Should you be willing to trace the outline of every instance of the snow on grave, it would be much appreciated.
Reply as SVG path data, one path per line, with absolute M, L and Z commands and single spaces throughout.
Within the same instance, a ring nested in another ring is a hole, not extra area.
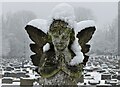
M 33 86 L 33 82 L 36 80 L 33 78 L 25 78 L 21 77 L 20 80 L 20 86 Z
M 20 79 L 19 78 L 15 78 L 14 77 L 13 82 L 20 82 Z
M 120 74 L 118 74 L 117 79 L 120 80 Z
M 100 81 L 92 80 L 91 80 L 87 82 L 91 85 L 101 84 L 100 83 Z
M 14 68 L 10 66 L 7 66 L 5 70 L 7 71 L 11 71 L 15 69 Z
M 86 76 L 85 75 L 84 80 L 93 80 L 95 78 L 92 76 Z
M 15 69 L 20 69 L 22 67 L 20 66 L 14 66 Z
M 35 69 L 35 66 L 31 65 L 30 68 L 31 70 Z
M 120 74 L 120 68 L 118 71 L 118 74 Z
M 112 85 L 110 84 L 97 84 L 96 87 L 112 87 Z
M 0 79 L 4 76 L 2 75 L 4 74 L 0 73 Z
M 102 69 L 100 70 L 100 69 L 96 71 L 100 73 L 102 73 L 106 71 Z
M 0 68 L 0 77 L 1 79 L 3 74 L 2 73 L 2 68 Z
M 91 85 L 92 86 L 89 85 L 81 84 L 77 86 L 80 87 L 94 87 Z
M 84 67 L 83 69 L 88 72 L 93 72 L 93 67 Z
M 25 77 L 26 77 L 26 72 L 16 72 L 16 78 Z
M 3 77 L 2 79 L 2 83 L 7 83 L 12 84 L 13 80 L 13 78 L 11 77 Z
M 103 73 L 101 76 L 101 80 L 107 80 L 105 79 L 110 80 L 111 78 L 111 74 L 109 73 Z
M 6 73 L 5 71 L 3 77 L 16 77 L 16 76 L 15 72 L 6 71 Z
M 26 72 L 28 70 L 26 68 L 22 68 L 22 71 Z
M 105 80 L 106 85 L 107 84 L 116 85 L 117 84 L 117 80 Z
M 113 74 L 112 77 L 112 79 L 117 79 L 117 74 Z

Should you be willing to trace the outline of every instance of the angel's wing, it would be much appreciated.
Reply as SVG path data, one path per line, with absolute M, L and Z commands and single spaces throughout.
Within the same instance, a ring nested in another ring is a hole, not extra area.
M 94 35 L 95 29 L 96 31 L 95 24 L 92 22 L 94 21 L 83 21 L 85 22 L 78 23 L 77 27 L 78 25 L 78 28 L 80 28 L 80 30 L 78 30 L 76 36 L 79 40 L 78 41 L 82 49 L 81 48 L 81 52 L 83 52 L 84 56 L 83 64 L 85 65 L 88 60 L 89 56 L 86 55 L 87 52 L 89 52 L 90 46 L 91 45 L 87 44 L 92 37 L 93 33 Z M 80 26 L 81 27 L 79 27 L 79 26 Z
M 58 66 L 58 62 L 55 60 L 55 56 L 54 47 L 50 38 L 47 33 L 48 29 L 47 31 L 47 26 L 45 20 L 40 20 L 42 19 L 38 20 L 39 19 L 35 20 L 34 20 L 28 23 L 28 24 L 25 28 L 25 29 L 27 32 L 30 38 L 34 43 L 35 44 L 31 43 L 30 45 L 31 51 L 35 53 L 34 55 L 31 55 L 31 60 L 32 58 L 33 65 L 38 66 L 35 71 L 41 75 L 42 76 L 47 78 L 52 76 L 58 72 L 59 70 Z M 47 44 L 45 43 L 49 43 L 50 47 L 50 49 L 49 50 L 44 52 L 43 49 L 43 47 Z
M 45 26 L 46 22 L 47 21 L 40 19 L 37 19 L 30 21 L 25 28 L 25 29 L 27 32 L 30 38 L 34 43 L 31 43 L 30 45 L 31 51 L 35 53 L 34 55 L 31 55 L 31 60 L 32 58 L 33 65 L 38 66 L 40 61 L 40 59 L 43 53 L 43 48 L 42 47 L 48 42 L 47 37 L 48 39 L 48 35 L 45 33 L 47 33 L 45 29 L 47 28 L 45 28 L 46 24 Z

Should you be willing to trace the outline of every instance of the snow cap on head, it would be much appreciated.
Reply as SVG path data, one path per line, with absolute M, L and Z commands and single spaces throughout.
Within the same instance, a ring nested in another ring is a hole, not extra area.
M 51 19 L 50 24 L 51 24 L 53 20 L 53 19 L 57 19 L 55 20 L 59 19 L 68 23 L 71 28 L 74 28 L 75 17 L 74 14 L 74 8 L 70 5 L 66 3 L 61 3 L 63 4 L 60 4 L 54 7 L 56 8 L 53 8 L 52 13 L 50 16 L 50 21 Z

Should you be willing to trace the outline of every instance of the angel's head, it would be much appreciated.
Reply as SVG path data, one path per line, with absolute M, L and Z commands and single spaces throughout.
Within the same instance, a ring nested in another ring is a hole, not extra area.
M 49 35 L 50 35 L 54 46 L 56 50 L 60 50 L 61 51 L 68 47 L 70 42 L 71 42 L 71 36 L 73 32 L 73 31 L 69 26 L 68 28 L 68 23 L 65 22 L 60 20 L 54 20 L 52 24 L 51 23 L 50 28 Z

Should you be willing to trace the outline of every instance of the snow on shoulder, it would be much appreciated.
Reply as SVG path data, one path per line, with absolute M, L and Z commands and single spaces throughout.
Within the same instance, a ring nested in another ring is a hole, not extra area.
M 81 51 L 81 47 L 78 42 L 78 38 L 75 38 L 75 39 L 71 47 L 72 51 L 77 55 L 70 61 L 70 65 L 76 65 L 83 62 L 84 56 L 82 52 Z
M 77 33 L 81 31 L 81 30 L 86 28 L 89 27 L 94 27 L 95 26 L 96 27 L 95 21 L 91 20 L 84 20 L 86 21 L 82 21 L 77 23 L 77 28 L 76 26 L 75 30 Z
M 52 13 L 50 16 L 50 20 L 49 20 L 51 25 L 51 22 L 52 24 L 53 19 L 59 19 L 64 21 L 68 23 L 70 27 L 72 27 L 73 29 L 75 20 L 74 12 L 74 8 L 70 5 L 65 3 L 61 3 L 63 4 L 60 4 L 54 7 L 56 8 L 53 8 Z
M 27 25 L 30 25 L 35 27 L 41 30 L 45 33 L 47 33 L 49 29 L 48 28 L 47 24 L 47 20 L 41 19 L 33 19 L 35 20 L 31 20 Z

